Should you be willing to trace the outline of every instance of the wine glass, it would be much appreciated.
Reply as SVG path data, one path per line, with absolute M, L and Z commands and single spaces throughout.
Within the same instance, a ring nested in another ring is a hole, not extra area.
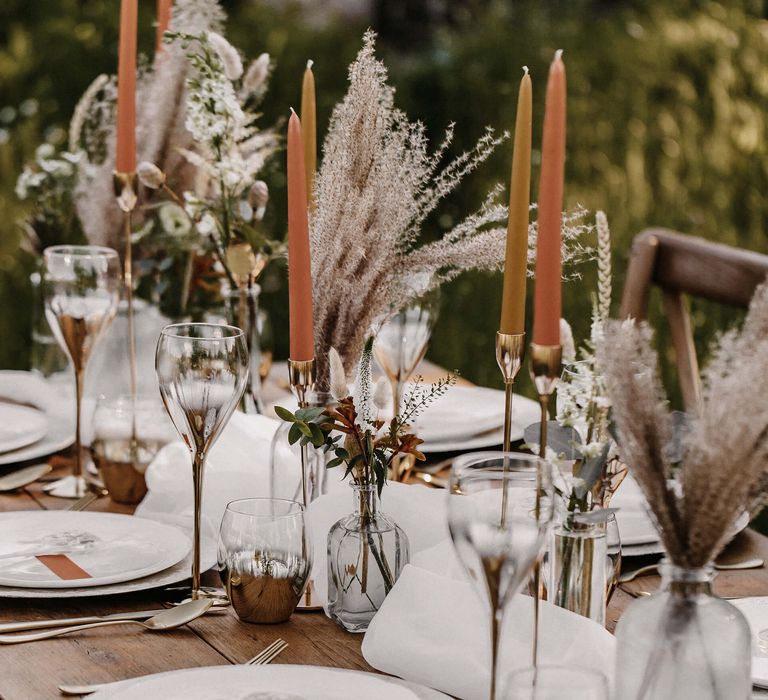
M 167 326 L 162 330 L 157 346 L 155 363 L 161 397 L 172 422 L 192 454 L 194 494 L 194 520 L 192 580 L 192 599 L 197 599 L 205 593 L 200 586 L 200 527 L 203 475 L 206 456 L 234 411 L 244 391 L 248 375 L 249 360 L 244 333 L 234 326 L 202 323 L 181 323 Z
M 590 669 L 556 665 L 541 665 L 537 667 L 530 667 L 518 670 L 507 676 L 504 700 L 561 700 L 565 698 L 572 700 L 608 700 L 609 694 L 607 678 L 601 673 Z
M 440 298 L 439 289 L 436 288 L 419 297 L 408 306 L 384 321 L 377 331 L 374 347 L 375 357 L 391 383 L 393 403 L 393 415 L 399 414 L 403 391 L 403 385 L 410 377 L 418 364 L 425 355 L 430 337 L 439 312 Z
M 221 577 L 233 608 L 241 620 L 261 624 L 272 624 L 286 622 L 296 608 L 308 583 L 312 565 L 312 551 L 307 532 L 304 507 L 296 501 L 265 498 L 250 498 L 233 501 L 228 504 L 221 523 L 218 551 L 218 564 Z
M 518 453 L 487 452 L 464 455 L 454 460 L 448 488 L 448 521 L 450 533 L 458 555 L 475 584 L 483 588 L 491 609 L 491 629 L 492 647 L 490 689 L 491 700 L 496 698 L 496 676 L 501 626 L 505 605 L 527 579 L 544 549 L 554 513 L 552 475 L 551 464 L 534 456 Z
M 78 498 L 84 496 L 87 486 L 83 473 L 83 461 L 81 439 L 81 417 L 85 370 L 94 347 L 109 326 L 117 311 L 121 282 L 119 258 L 117 252 L 109 248 L 96 246 L 62 246 L 47 247 L 43 254 L 43 284 L 46 316 L 56 339 L 71 359 L 75 376 L 76 415 L 75 460 L 72 475 L 55 483 L 48 489 L 52 495 L 69 498 Z

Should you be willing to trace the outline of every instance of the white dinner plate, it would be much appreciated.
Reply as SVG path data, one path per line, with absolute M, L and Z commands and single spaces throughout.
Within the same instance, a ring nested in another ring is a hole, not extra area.
M 66 511 L 17 511 L 0 514 L 0 585 L 27 588 L 84 588 L 124 582 L 140 578 L 165 570 L 182 560 L 190 551 L 190 540 L 179 528 L 163 523 L 133 516 L 109 513 Z M 79 567 L 89 574 L 89 578 L 62 580 L 35 557 L 35 553 L 64 553 Z M 24 553 L 16 558 L 7 555 Z
M 0 600 L 4 598 L 15 599 L 61 599 L 99 597 L 125 594 L 162 588 L 179 584 L 191 578 L 192 556 L 191 552 L 178 563 L 160 572 L 137 579 L 121 583 L 81 588 L 27 588 L 4 586 L 0 586 Z M 201 571 L 205 572 L 216 564 L 216 555 L 206 554 L 206 547 L 203 547 L 201 557 Z
M 259 666 L 215 666 L 162 673 L 113 684 L 93 695 L 93 700 L 157 700 L 182 697 L 186 700 L 349 700 L 353 698 L 369 700 L 436 700 L 448 697 L 442 693 L 397 679 L 364 672 L 313 666 L 275 664 Z
M 27 446 L 38 441 L 46 434 L 48 421 L 44 413 L 36 408 L 0 401 L 0 452 L 7 452 Z
M 752 680 L 753 684 L 761 687 L 768 688 L 768 654 L 760 650 L 757 638 L 759 632 L 768 628 L 768 597 L 748 597 L 743 599 L 728 601 L 744 614 L 749 624 L 752 637 Z
M 70 387 L 50 382 L 30 372 L 3 370 L 0 374 L 0 400 L 4 397 L 36 407 L 45 414 L 47 429 L 39 439 L 25 446 L 0 454 L 0 465 L 6 465 L 44 457 L 70 446 L 74 441 L 75 436 L 74 425 L 74 400 Z

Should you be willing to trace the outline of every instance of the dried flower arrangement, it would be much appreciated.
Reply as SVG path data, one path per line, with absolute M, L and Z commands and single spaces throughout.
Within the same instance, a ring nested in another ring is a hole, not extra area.
M 604 327 L 609 318 L 612 292 L 611 237 L 606 215 L 598 210 L 596 217 L 598 285 L 594 300 L 590 338 L 576 350 L 569 324 L 561 319 L 561 340 L 566 371 L 558 385 L 557 418 L 548 423 L 548 455 L 550 460 L 560 466 L 561 479 L 556 480 L 556 488 L 564 500 L 568 511 L 583 513 L 598 508 L 607 509 L 613 495 L 627 474 L 627 467 L 619 457 L 619 451 L 610 431 L 611 402 L 607 394 L 602 371 L 595 349 L 602 337 Z M 538 449 L 540 423 L 535 423 L 525 429 L 525 439 L 530 448 Z
M 730 536 L 734 521 L 753 504 L 756 486 L 765 478 L 768 461 L 768 374 L 754 360 L 768 357 L 768 284 L 763 284 L 755 293 L 742 329 L 728 332 L 719 339 L 703 377 L 704 390 L 697 411 L 687 421 L 681 436 L 678 421 L 670 410 L 658 373 L 657 355 L 652 346 L 652 332 L 645 323 L 611 321 L 606 326 L 596 349 L 617 427 L 622 453 L 645 495 L 669 558 L 680 567 L 699 568 L 712 561 Z
M 144 184 L 134 218 L 138 227 L 133 237 L 139 292 L 157 302 L 171 315 L 199 315 L 222 299 L 221 279 L 227 278 L 230 288 L 237 288 L 246 277 L 254 278 L 281 245 L 267 239 L 260 227 L 269 194 L 258 173 L 280 144 L 275 130 L 256 129 L 257 107 L 266 90 L 270 68 L 269 55 L 261 54 L 245 71 L 239 54 L 220 33 L 225 17 L 218 0 L 176 0 L 163 49 L 157 53 L 153 63 L 140 65 L 137 89 L 137 137 L 140 181 Z M 33 199 L 36 205 L 27 229 L 29 246 L 37 250 L 51 242 L 46 234 L 52 223 L 78 225 L 90 242 L 122 249 L 122 217 L 112 187 L 115 152 L 116 77 L 100 74 L 82 95 L 70 123 L 68 151 L 40 154 L 35 165 L 22 173 L 17 186 L 19 197 Z
M 348 372 L 356 361 L 375 321 L 398 311 L 425 292 L 469 269 L 501 270 L 504 262 L 507 208 L 495 201 L 501 189 L 493 189 L 480 209 L 449 230 L 438 242 L 417 245 L 424 221 L 464 177 L 484 162 L 506 135 L 496 136 L 489 128 L 473 148 L 441 167 L 441 162 L 454 134 L 450 125 L 439 145 L 431 154 L 424 125 L 410 120 L 394 106 L 394 90 L 387 82 L 387 69 L 375 56 L 375 34 L 369 31 L 364 37 L 362 49 L 350 67 L 348 92 L 332 113 L 314 192 L 315 209 L 310 220 L 316 335 L 319 383 L 324 387 L 329 383 L 328 350 L 335 346 Z M 590 253 L 578 242 L 586 227 L 581 223 L 582 211 L 564 216 L 564 261 L 580 260 Z M 426 285 L 413 285 L 414 276 L 427 280 Z M 532 228 L 532 244 L 535 248 L 535 224 Z
M 402 410 L 387 423 L 378 416 L 391 407 L 388 381 L 383 376 L 373 385 L 371 369 L 373 338 L 369 337 L 361 355 L 354 389 L 350 392 L 341 358 L 333 347 L 329 352 L 330 384 L 331 394 L 338 404 L 327 408 L 300 408 L 294 413 L 282 407 L 274 408 L 279 418 L 292 424 L 288 437 L 291 444 L 298 443 L 333 453 L 333 458 L 326 464 L 328 468 L 345 465 L 345 477 L 350 475 L 354 483 L 360 486 L 376 486 L 380 495 L 393 461 L 399 455 L 413 455 L 417 460 L 424 461 L 425 457 L 417 448 L 423 441 L 409 431 L 409 426 L 428 405 L 441 396 L 455 383 L 456 377 L 450 374 L 433 384 L 425 385 L 417 380 L 404 399 Z

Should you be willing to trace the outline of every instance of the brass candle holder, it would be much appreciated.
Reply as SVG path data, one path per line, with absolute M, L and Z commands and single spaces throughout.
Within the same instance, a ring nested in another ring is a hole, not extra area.
M 136 172 L 115 172 L 113 174 L 113 187 L 118 206 L 123 213 L 124 223 L 124 253 L 123 276 L 127 306 L 128 343 L 130 394 L 132 405 L 131 444 L 131 455 L 135 463 L 137 455 L 137 436 L 136 413 L 137 383 L 137 366 L 133 300 L 132 251 L 132 238 L 131 223 L 132 213 L 137 203 L 138 179 Z
M 308 399 L 309 393 L 313 390 L 316 380 L 316 363 L 314 359 L 303 361 L 288 360 L 289 383 L 298 401 L 299 408 L 307 408 L 309 404 Z M 309 507 L 309 499 L 307 474 L 308 456 L 308 445 L 302 444 L 300 448 L 301 472 L 301 483 L 303 504 L 305 509 Z M 313 583 L 310 577 L 303 596 L 296 609 L 306 611 L 320 609 L 312 600 L 312 593 Z
M 541 412 L 539 447 L 539 458 L 546 459 L 548 407 L 551 398 L 554 393 L 561 374 L 562 356 L 562 345 L 540 345 L 532 342 L 530 353 L 530 372 L 538 395 Z M 532 665 L 537 666 L 538 654 L 539 604 L 541 597 L 541 574 L 540 563 L 536 563 L 534 570 L 533 580 L 534 590 L 534 624 L 532 648 Z M 536 507 L 536 517 L 539 518 L 540 502 L 540 489 L 537 489 Z

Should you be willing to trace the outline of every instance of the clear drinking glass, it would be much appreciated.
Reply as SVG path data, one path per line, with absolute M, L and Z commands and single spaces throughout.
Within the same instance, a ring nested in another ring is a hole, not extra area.
M 294 501 L 264 498 L 235 500 L 228 504 L 221 524 L 218 551 L 219 571 L 230 601 L 239 618 L 243 621 L 262 624 L 284 623 L 294 611 L 308 582 L 312 566 L 312 551 L 307 532 L 304 506 Z
M 204 465 L 207 454 L 234 411 L 244 391 L 248 374 L 248 354 L 243 332 L 237 327 L 216 324 L 194 323 L 168 325 L 161 333 L 156 350 L 156 368 L 162 400 L 173 423 L 192 455 L 194 487 L 194 520 L 192 582 L 192 599 L 201 597 L 200 578 L 200 518 Z
M 448 490 L 448 523 L 452 539 L 458 555 L 475 583 L 482 589 L 484 598 L 490 603 L 492 650 L 490 682 L 490 699 L 496 699 L 496 670 L 499 648 L 499 633 L 506 603 L 523 585 L 542 553 L 554 516 L 552 469 L 551 464 L 534 456 L 517 453 L 487 452 L 464 455 L 454 460 Z
M 375 357 L 391 383 L 393 402 L 393 415 L 397 415 L 402 401 L 403 385 L 410 377 L 418 364 L 425 355 L 430 337 L 439 312 L 440 300 L 439 290 L 435 289 L 418 298 L 407 307 L 385 321 L 376 334 L 374 349 Z
M 121 285 L 119 254 L 109 248 L 94 246 L 54 246 L 45 249 L 43 255 L 43 282 L 46 316 L 56 339 L 72 360 L 75 377 L 76 413 L 75 459 L 72 476 L 58 482 L 49 490 L 53 495 L 71 498 L 84 496 L 87 486 L 83 473 L 83 461 L 81 439 L 81 417 L 85 370 L 94 347 L 109 326 L 117 310 Z
M 91 446 L 92 457 L 111 499 L 117 503 L 138 504 L 146 494 L 147 488 L 144 474 L 149 464 L 162 447 L 175 439 L 175 431 L 169 420 L 159 396 L 139 395 L 134 400 L 131 396 L 101 397 L 97 400 L 93 418 L 93 440 Z M 136 431 L 134 444 L 133 431 L 134 424 Z
M 585 700 L 609 700 L 608 683 L 606 677 L 597 671 L 581 668 L 553 665 L 540 665 L 535 668 L 530 667 L 514 672 L 506 678 L 504 700 Z
M 618 578 L 621 572 L 622 556 L 621 537 L 617 519 L 615 513 L 610 513 L 607 518 L 606 523 L 606 606 L 608 605 L 618 584 Z

